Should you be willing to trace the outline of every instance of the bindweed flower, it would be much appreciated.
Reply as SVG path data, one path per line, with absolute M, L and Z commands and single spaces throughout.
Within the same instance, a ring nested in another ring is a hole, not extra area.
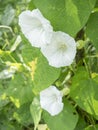
M 42 108 L 48 112 L 53 116 L 54 116 L 60 113 L 63 109 L 64 104 L 62 102 L 62 96 L 63 96 L 61 92 L 62 91 L 59 91 L 55 86 L 51 86 L 46 89 L 40 92 L 40 103 Z
M 65 66 L 69 66 L 73 61 L 75 57 L 76 53 L 76 45 L 75 41 L 72 37 L 65 33 L 60 31 L 56 31 L 58 32 L 53 32 L 52 38 L 51 39 L 50 44 L 44 45 L 45 46 L 41 47 L 41 51 L 43 54 L 47 59 L 50 65 L 58 68 L 61 67 Z
M 27 10 L 23 12 L 19 15 L 19 24 L 23 33 L 25 36 L 29 41 L 32 45 L 32 46 L 39 47 L 40 47 L 45 44 L 50 42 L 51 37 L 52 35 L 53 29 L 50 23 L 42 14 L 39 9 L 35 9 L 32 11 Z

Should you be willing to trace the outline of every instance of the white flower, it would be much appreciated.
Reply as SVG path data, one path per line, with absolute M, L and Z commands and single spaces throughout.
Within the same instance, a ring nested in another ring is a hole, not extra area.
M 39 9 L 35 9 L 32 11 L 27 10 L 23 12 L 19 15 L 19 24 L 23 33 L 25 36 L 29 41 L 32 45 L 33 46 L 37 47 L 41 47 L 44 44 L 49 43 L 52 35 L 53 29 L 50 23 L 41 13 Z
M 76 52 L 76 45 L 75 41 L 72 37 L 65 33 L 60 31 L 56 31 L 58 32 L 54 32 L 52 36 L 51 40 L 50 42 L 52 43 L 43 46 L 41 49 L 41 50 L 43 54 L 47 59 L 50 65 L 58 68 L 59 67 L 68 66 L 72 63 L 74 58 L 75 58 Z
M 61 92 L 54 86 L 51 86 L 46 89 L 40 92 L 40 103 L 42 108 L 47 111 L 53 116 L 59 114 L 63 109 L 64 104 L 62 102 L 62 96 L 63 96 Z

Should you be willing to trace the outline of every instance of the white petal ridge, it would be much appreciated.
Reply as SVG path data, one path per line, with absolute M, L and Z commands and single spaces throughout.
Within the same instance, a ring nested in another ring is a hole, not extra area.
M 51 86 L 46 89 L 40 92 L 40 103 L 42 108 L 48 112 L 53 116 L 54 116 L 60 113 L 63 109 L 64 104 L 62 102 L 62 94 L 55 86 Z
M 72 64 L 73 61 L 75 57 L 76 53 L 76 43 L 74 39 L 72 37 L 65 33 L 60 31 L 56 31 L 58 32 L 53 32 L 52 38 L 51 39 L 50 44 L 48 44 L 42 47 L 41 50 L 41 51 L 43 54 L 47 59 L 50 65 L 58 68 L 61 67 L 66 66 L 70 66 L 68 65 Z
M 47 43 L 49 43 L 50 40 L 52 35 L 53 29 L 50 23 L 41 13 L 39 9 L 34 9 L 33 11 L 27 10 L 22 12 L 19 16 L 19 24 L 23 33 L 25 36 L 29 41 L 32 45 L 33 46 L 37 47 L 41 47 L 43 45 Z

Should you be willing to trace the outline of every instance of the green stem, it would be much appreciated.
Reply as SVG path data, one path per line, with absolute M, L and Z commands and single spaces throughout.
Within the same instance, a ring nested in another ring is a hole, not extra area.
M 84 58 L 83 61 L 85 65 L 86 69 L 89 74 L 90 78 L 91 78 L 91 74 L 90 69 L 88 65 L 85 60 Z
M 11 54 L 9 54 L 9 57 L 16 63 L 18 62 L 13 58 Z
M 35 130 L 37 129 L 37 126 L 35 126 L 34 129 Z
M 94 55 L 88 56 L 85 57 L 89 58 L 91 57 L 92 58 L 98 58 L 98 54 Z
M 1 28 L 9 29 L 10 31 L 13 35 L 14 37 L 14 33 L 11 27 L 4 25 L 0 25 L 0 29 Z
M 69 94 L 70 93 L 70 89 L 66 86 L 65 88 L 61 90 L 62 95 L 65 96 Z

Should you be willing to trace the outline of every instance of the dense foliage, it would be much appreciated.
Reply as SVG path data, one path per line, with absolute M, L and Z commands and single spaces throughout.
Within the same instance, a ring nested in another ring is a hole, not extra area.
M 32 130 L 37 128 L 39 130 L 75 130 L 98 130 L 98 93 L 98 0 L 0 0 L 0 130 Z M 67 33 L 75 39 L 77 44 L 77 53 L 74 62 L 70 66 L 66 67 L 57 68 L 50 66 L 46 58 L 44 57 L 39 48 L 31 46 L 30 42 L 26 39 L 21 30 L 18 23 L 18 17 L 21 12 L 27 9 L 32 10 L 36 8 L 38 8 L 43 14 L 51 23 L 55 31 L 62 31 Z M 59 114 L 55 116 L 51 116 L 47 111 L 40 109 L 39 98 L 39 92 L 49 87 L 51 85 L 55 85 L 60 91 L 67 86 L 69 89 L 68 93 L 63 97 L 64 107 L 63 111 Z

